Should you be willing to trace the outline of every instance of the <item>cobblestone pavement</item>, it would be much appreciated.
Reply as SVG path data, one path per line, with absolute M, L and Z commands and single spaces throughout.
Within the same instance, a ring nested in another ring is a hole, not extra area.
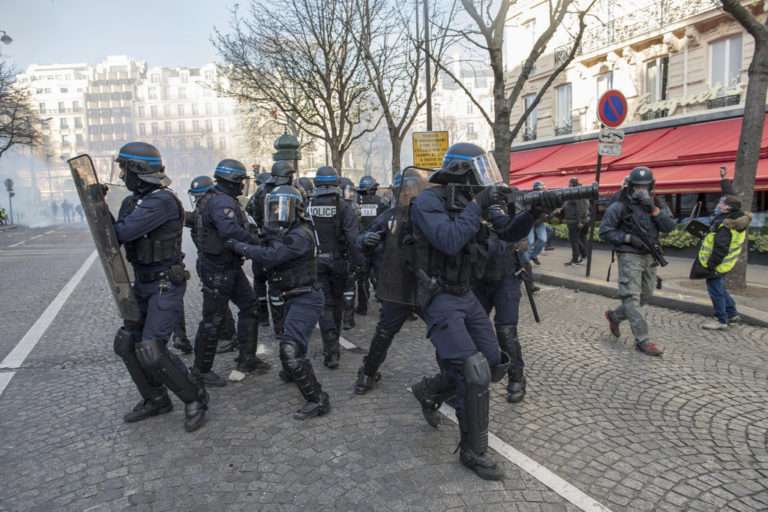
M 55 510 L 462 510 L 551 511 L 578 510 L 550 489 L 510 463 L 503 464 L 509 476 L 504 482 L 480 481 L 456 462 L 457 427 L 448 421 L 436 432 L 425 424 L 407 386 L 435 369 L 432 350 L 420 322 L 409 322 L 393 344 L 380 387 L 364 397 L 353 395 L 352 387 L 363 350 L 344 351 L 341 368 L 332 372 L 322 367 L 317 336 L 313 342 L 313 359 L 319 378 L 332 397 L 332 414 L 309 422 L 295 422 L 290 415 L 302 403 L 296 388 L 280 383 L 275 372 L 212 391 L 210 422 L 193 435 L 184 433 L 180 403 L 171 414 L 126 426 L 120 416 L 139 399 L 110 346 L 118 321 L 97 263 L 87 274 L 0 398 L 0 511 Z M 655 308 L 648 310 L 652 331 L 668 350 L 662 359 L 649 358 L 634 351 L 628 338 L 616 341 L 607 335 L 601 312 L 613 303 L 607 298 L 550 288 L 538 293 L 544 324 L 534 325 L 524 304 L 522 328 L 530 394 L 522 404 L 507 405 L 502 384 L 492 387 L 492 432 L 613 510 L 768 510 L 768 424 L 766 374 L 768 330 L 741 326 L 725 334 L 706 333 L 697 327 L 704 318 Z M 349 341 L 366 349 L 376 316 L 358 317 L 358 328 L 344 333 Z M 187 319 L 192 333 L 199 319 L 200 295 L 194 280 L 187 293 Z M 231 353 L 217 357 L 216 370 L 225 374 L 234 366 Z M 274 341 L 266 335 L 267 358 L 277 367 Z

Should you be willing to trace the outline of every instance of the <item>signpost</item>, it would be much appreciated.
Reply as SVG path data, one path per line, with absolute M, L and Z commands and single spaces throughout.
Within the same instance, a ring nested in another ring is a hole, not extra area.
M 603 156 L 620 156 L 624 135 L 623 131 L 617 128 L 626 120 L 628 108 L 625 96 L 618 90 L 612 89 L 607 91 L 599 98 L 597 111 L 601 124 L 601 130 L 598 140 L 598 152 L 595 176 L 595 181 L 599 186 Z M 587 235 L 587 254 L 586 277 L 590 277 L 592 262 L 592 242 L 593 228 L 597 215 L 597 200 L 593 200 L 592 203 Z
M 443 159 L 449 147 L 449 137 L 447 131 L 429 131 L 427 132 L 414 132 L 412 136 L 413 156 L 413 166 L 426 169 L 439 169 L 442 165 Z

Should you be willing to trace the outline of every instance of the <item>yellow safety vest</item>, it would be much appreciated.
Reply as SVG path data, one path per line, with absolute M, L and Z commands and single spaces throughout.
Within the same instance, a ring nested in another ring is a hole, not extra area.
M 732 270 L 736 263 L 741 252 L 746 236 L 746 231 L 738 231 L 730 228 L 731 236 L 732 236 L 728 252 L 726 256 L 719 265 L 715 269 L 715 273 L 724 274 Z M 702 266 L 707 267 L 713 250 L 714 243 L 716 232 L 709 232 L 705 238 L 699 251 L 698 258 Z

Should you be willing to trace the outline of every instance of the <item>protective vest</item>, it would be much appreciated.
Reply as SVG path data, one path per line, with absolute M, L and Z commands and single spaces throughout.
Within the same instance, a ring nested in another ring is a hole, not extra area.
M 508 275 L 512 274 L 518 270 L 518 266 L 516 261 L 514 244 L 501 240 L 497 233 L 483 223 L 481 230 L 478 236 L 478 242 L 480 246 L 479 253 L 482 259 L 475 267 L 474 276 L 480 281 L 493 283 L 501 281 Z
M 320 253 L 325 253 L 332 254 L 334 258 L 340 258 L 345 257 L 348 251 L 347 243 L 342 228 L 342 208 L 341 199 L 337 191 L 335 193 L 331 193 L 313 196 L 307 209 L 313 220 L 319 241 L 319 247 Z
M 303 256 L 280 265 L 271 269 L 268 278 L 270 286 L 281 292 L 286 292 L 298 288 L 311 286 L 316 282 L 317 274 L 315 235 L 314 231 L 309 223 L 305 222 L 301 222 L 295 226 L 291 230 L 299 236 L 306 238 L 312 241 L 313 249 Z
M 375 195 L 366 195 L 361 198 L 359 206 L 361 217 L 361 225 L 363 230 L 367 229 L 373 222 L 375 218 L 379 216 L 385 209 L 379 197 Z
M 413 235 L 413 239 L 410 262 L 415 271 L 422 270 L 429 276 L 436 279 L 443 290 L 448 293 L 459 294 L 466 293 L 471 287 L 473 275 L 473 266 L 484 263 L 481 253 L 481 247 L 476 238 L 467 243 L 457 255 L 449 256 L 433 248 L 426 237 L 419 228 L 411 223 Z M 445 193 L 445 188 L 436 189 L 430 189 L 429 194 L 433 190 L 438 194 L 446 208 L 452 220 L 460 214 L 461 210 L 447 208 L 448 200 Z
M 199 252 L 207 256 L 212 256 L 215 261 L 219 263 L 227 263 L 240 261 L 240 257 L 224 246 L 224 238 L 220 235 L 212 221 L 210 219 L 209 202 L 216 194 L 225 194 L 215 189 L 208 190 L 198 201 L 197 206 L 196 225 L 193 231 L 193 240 Z M 234 209 L 237 223 L 244 227 L 246 226 L 246 221 L 245 216 L 241 208 L 238 207 Z
M 249 200 L 246 206 L 246 211 L 254 220 L 257 226 L 261 228 L 264 224 L 264 207 L 266 195 L 273 191 L 276 186 L 272 183 L 268 183 L 261 185 Z
M 724 274 L 732 270 L 736 263 L 742 250 L 746 235 L 746 231 L 738 231 L 734 229 L 729 229 L 731 236 L 731 240 L 727 255 L 722 261 L 714 270 L 719 274 Z M 709 232 L 704 239 L 698 255 L 699 263 L 706 268 L 712 254 L 717 230 Z
M 166 222 L 157 228 L 138 239 L 124 243 L 127 260 L 133 264 L 140 265 L 156 265 L 162 263 L 174 264 L 182 261 L 183 255 L 181 248 L 184 220 L 184 209 L 178 198 L 169 189 L 157 189 L 150 194 L 166 194 L 172 198 L 176 205 L 178 213 L 178 218 Z M 125 209 L 121 212 L 120 218 L 131 213 L 138 205 L 140 198 L 133 196 L 123 204 Z

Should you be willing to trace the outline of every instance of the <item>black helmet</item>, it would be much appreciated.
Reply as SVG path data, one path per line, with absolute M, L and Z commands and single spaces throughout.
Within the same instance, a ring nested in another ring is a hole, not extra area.
M 358 192 L 365 193 L 375 193 L 380 184 L 370 175 L 366 175 L 361 178 L 358 187 Z
M 451 146 L 446 153 L 443 162 L 442 168 L 430 177 L 430 182 L 439 184 L 456 183 L 475 185 L 492 185 L 500 183 L 502 179 L 494 158 L 477 145 L 469 143 L 458 143 Z
M 257 185 L 261 185 L 267 182 L 271 176 L 270 173 L 265 172 L 261 172 L 256 175 L 255 179 Z
M 332 167 L 328 166 L 324 166 L 317 169 L 314 181 L 316 187 L 335 187 L 339 185 L 339 177 L 337 171 Z
M 188 192 L 190 195 L 197 196 L 204 194 L 207 191 L 214 186 L 214 182 L 212 178 L 206 175 L 202 175 L 197 177 L 193 179 L 190 185 Z
M 645 166 L 638 166 L 633 169 L 628 176 L 628 186 L 633 187 L 638 185 L 643 186 L 648 186 L 648 188 L 652 190 L 654 188 L 655 182 L 651 169 Z
M 271 169 L 271 176 L 268 182 L 277 185 L 289 185 L 292 183 L 295 170 L 293 166 L 289 161 L 279 160 L 274 163 Z
M 348 200 L 353 200 L 356 198 L 356 194 L 354 182 L 348 177 L 340 177 L 338 186 L 341 190 L 342 194 L 342 198 Z
M 170 185 L 171 181 L 165 174 L 160 153 L 155 146 L 144 142 L 130 142 L 121 147 L 115 162 L 120 166 L 122 178 L 125 172 L 130 172 L 134 174 L 142 181 L 155 185 L 159 185 L 165 187 Z
M 218 163 L 214 173 L 214 177 L 218 181 L 224 181 L 239 184 L 243 182 L 247 177 L 246 169 L 242 163 L 233 159 L 224 159 Z
M 313 179 L 308 177 L 298 177 L 298 183 L 303 187 L 306 192 L 308 196 L 311 196 L 314 190 L 315 186 Z
M 280 227 L 284 228 L 289 227 L 299 218 L 303 217 L 303 197 L 300 191 L 296 188 L 290 185 L 280 185 L 271 192 L 266 195 L 264 216 L 266 225 L 270 227 Z

